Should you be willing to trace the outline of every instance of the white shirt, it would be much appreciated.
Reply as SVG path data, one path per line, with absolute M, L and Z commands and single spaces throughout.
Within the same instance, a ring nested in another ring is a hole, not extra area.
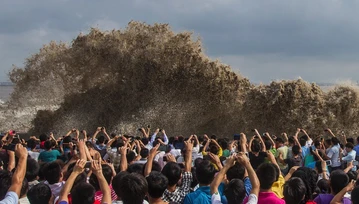
M 59 196 L 61 190 L 65 184 L 65 181 L 59 182 L 60 183 L 50 184 L 46 181 L 44 183 L 49 186 L 52 192 L 52 193 L 54 196 L 55 197 Z
M 341 164 L 339 156 L 339 149 L 338 145 L 334 145 L 329 151 L 327 155 L 330 159 L 331 157 L 332 167 L 337 167 L 341 166 Z
M 33 159 L 37 161 L 38 161 L 38 158 L 40 153 L 38 152 L 28 151 L 28 155 Z

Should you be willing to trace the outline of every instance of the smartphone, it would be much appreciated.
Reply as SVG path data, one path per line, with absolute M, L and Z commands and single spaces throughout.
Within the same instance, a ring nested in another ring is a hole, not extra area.
M 327 166 L 331 166 L 332 164 L 331 160 L 327 160 L 325 161 Z
M 168 161 L 166 156 L 163 156 L 163 161 L 166 162 Z
M 358 166 L 359 165 L 359 161 L 353 161 L 353 165 L 356 166 Z
M 15 146 L 17 145 L 13 144 L 8 144 L 10 145 L 3 146 L 4 149 L 10 151 L 15 151 Z
M 240 134 L 234 134 L 233 139 L 233 140 L 237 140 L 236 141 L 240 140 Z
M 85 168 L 91 168 L 91 161 L 87 161 L 84 167 Z

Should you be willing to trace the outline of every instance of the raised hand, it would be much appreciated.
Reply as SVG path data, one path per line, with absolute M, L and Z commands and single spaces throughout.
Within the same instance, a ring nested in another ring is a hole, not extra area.
M 84 169 L 86 162 L 85 160 L 79 159 L 81 160 L 77 160 L 75 167 L 74 165 L 73 173 L 80 174 L 84 171 Z

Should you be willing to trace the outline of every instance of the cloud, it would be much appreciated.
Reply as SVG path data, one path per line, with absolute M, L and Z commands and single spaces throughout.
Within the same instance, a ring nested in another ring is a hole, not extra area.
M 0 80 L 6 77 L 2 72 L 6 72 L 12 64 L 21 65 L 25 58 L 51 40 L 71 41 L 80 32 L 87 32 L 91 26 L 107 30 L 125 27 L 129 21 L 136 20 L 152 23 L 169 23 L 175 31 L 189 30 L 201 37 L 207 54 L 213 57 L 219 58 L 237 68 L 252 80 L 268 82 L 273 79 L 284 78 L 295 78 L 299 76 L 311 81 L 334 81 L 338 78 L 359 78 L 355 71 L 359 63 L 357 59 L 359 52 L 359 12 L 359 1 L 353 0 L 303 0 L 299 1 L 287 0 L 223 0 L 219 1 L 211 0 L 184 0 L 178 1 L 156 0 L 141 0 L 125 1 L 109 0 L 105 1 L 87 0 L 68 1 L 64 0 L 35 0 L 31 1 L 21 0 L 3 0 L 0 9 Z

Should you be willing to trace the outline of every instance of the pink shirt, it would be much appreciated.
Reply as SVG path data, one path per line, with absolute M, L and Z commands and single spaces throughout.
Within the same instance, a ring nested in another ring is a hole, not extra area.
M 258 204 L 285 204 L 285 201 L 279 198 L 272 192 L 260 192 L 258 196 Z M 248 198 L 249 197 L 245 198 L 243 203 L 246 203 L 248 200 Z

